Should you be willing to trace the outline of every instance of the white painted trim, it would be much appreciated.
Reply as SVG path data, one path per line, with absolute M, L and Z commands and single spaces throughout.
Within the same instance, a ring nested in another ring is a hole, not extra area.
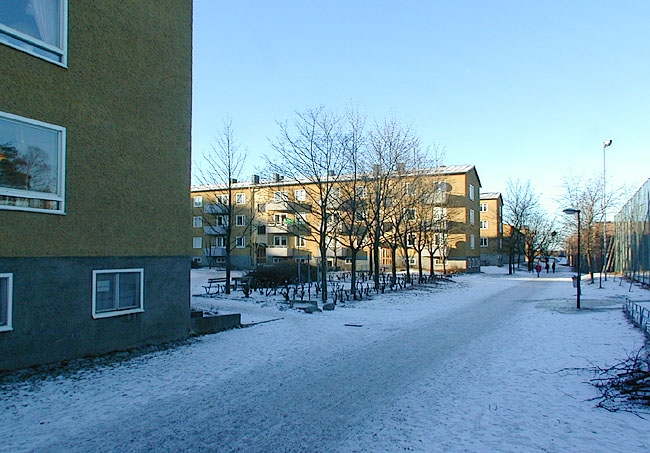
M 55 201 L 59 201 L 59 209 L 53 210 L 19 206 L 12 206 L 0 205 L 0 210 L 15 210 L 54 214 L 65 214 L 65 202 L 66 148 L 67 144 L 66 137 L 66 128 L 61 126 L 1 111 L 0 112 L 0 117 L 13 122 L 20 123 L 57 133 L 57 142 L 58 146 L 57 155 L 57 194 L 0 187 L 0 195 L 21 198 L 38 199 Z
M 116 269 L 94 270 L 92 272 L 92 310 L 91 312 L 93 319 L 98 319 L 112 317 L 144 312 L 144 268 L 133 268 L 131 269 Z M 96 276 L 99 274 L 115 274 L 118 273 L 140 273 L 140 307 L 122 310 L 116 310 L 96 313 Z
M 12 323 L 12 310 L 13 300 L 12 302 L 13 294 L 13 273 L 0 273 L 0 278 L 4 278 L 8 279 L 7 290 L 7 324 L 0 326 L 0 332 L 10 331 L 13 330 Z
M 62 67 L 67 68 L 67 60 L 68 54 L 67 50 L 68 38 L 68 0 L 61 0 L 59 7 L 59 12 L 61 19 L 59 26 L 59 40 L 61 44 L 60 48 L 47 43 L 30 35 L 21 32 L 1 23 L 0 24 L 0 43 L 29 54 Z M 33 51 L 30 47 L 38 47 L 44 50 L 60 56 L 60 61 L 51 58 Z M 23 41 L 26 45 L 19 45 L 4 38 L 3 34 L 8 35 L 17 40 Z

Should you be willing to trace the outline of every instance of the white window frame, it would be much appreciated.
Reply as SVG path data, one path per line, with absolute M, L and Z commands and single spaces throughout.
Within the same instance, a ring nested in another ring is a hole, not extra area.
M 196 249 L 202 249 L 203 247 L 202 241 L 202 237 L 198 236 L 200 237 L 193 237 L 193 248 Z
M 226 244 L 225 243 L 225 237 L 223 236 L 217 236 L 215 239 L 214 243 L 214 247 L 219 248 L 225 248 Z
M 470 183 L 469 186 L 469 199 L 473 201 L 474 201 L 475 197 L 475 189 L 474 185 Z
M 203 200 L 202 196 L 194 196 L 193 199 L 193 205 L 195 208 L 199 208 L 203 206 Z
M 487 229 L 488 229 L 489 224 L 487 220 L 480 220 L 480 229 L 486 230 Z
M 237 193 L 236 196 L 236 204 L 246 204 L 246 193 Z
M 288 247 L 288 239 L 287 235 L 275 235 L 273 239 L 273 246 L 276 247 L 280 247 L 284 248 Z M 280 243 L 277 242 L 284 242 L 284 244 Z
M 275 191 L 273 197 L 274 203 L 288 202 L 288 191 Z
M 475 238 L 474 234 L 470 234 L 470 238 L 469 236 L 470 242 L 469 240 L 470 249 L 473 250 L 475 249 Z
M 305 238 L 304 236 L 297 236 L 293 239 L 295 239 L 295 247 L 298 248 L 302 248 L 306 247 L 306 243 Z
M 60 66 L 67 68 L 67 58 L 68 54 L 67 50 L 68 32 L 68 0 L 60 0 L 59 9 L 59 15 L 60 19 L 59 28 L 59 35 L 60 47 L 45 42 L 39 39 L 14 29 L 4 24 L 0 23 L 0 43 L 1 43 L 36 57 Z M 60 61 L 34 51 L 32 47 L 36 47 L 60 56 Z
M 6 309 L 7 315 L 7 320 L 6 324 L 0 326 L 0 332 L 9 331 L 13 330 L 12 319 L 12 315 L 13 281 L 13 273 L 0 273 L 0 279 L 7 279 L 7 292 L 6 296 L 7 300 L 7 305 Z
M 481 237 L 480 240 L 480 247 L 488 247 L 489 245 L 489 239 L 486 237 Z
M 488 210 L 488 204 L 486 203 L 480 203 L 480 212 L 487 212 Z
M 288 216 L 287 214 L 281 214 L 275 213 L 273 219 L 274 217 L 274 225 L 278 226 L 284 226 L 287 224 Z
M 409 266 L 413 266 L 417 264 L 417 262 L 416 257 L 413 257 L 409 256 L 408 258 L 408 262 Z
M 246 236 L 237 236 L 236 239 L 236 248 L 245 248 L 246 246 Z
M 201 228 L 203 225 L 203 217 L 201 216 L 193 216 L 193 227 L 196 228 Z
M 52 124 L 0 111 L 0 118 L 2 118 L 17 123 L 23 123 L 29 126 L 41 128 L 58 133 L 57 148 L 57 164 L 58 168 L 57 177 L 57 190 L 55 194 L 33 191 L 0 187 L 0 196 L 41 200 L 54 201 L 59 203 L 59 209 L 49 209 L 20 206 L 0 205 L 0 209 L 7 210 L 15 210 L 55 214 L 65 214 L 65 194 L 66 136 L 66 128 Z
M 297 202 L 305 202 L 307 198 L 306 190 L 304 189 L 298 189 L 294 191 L 294 197 Z
M 144 268 L 133 268 L 131 269 L 116 269 L 94 270 L 92 272 L 92 315 L 93 319 L 98 319 L 125 315 L 144 312 Z M 109 311 L 105 311 L 97 313 L 96 308 L 97 281 L 96 276 L 99 274 L 119 274 L 122 273 L 140 273 L 140 302 L 139 307 L 124 309 L 120 310 L 118 309 Z
M 236 215 L 236 219 L 235 217 L 236 222 L 235 225 L 238 226 L 246 226 L 246 215 Z
M 475 225 L 475 214 L 474 210 L 470 208 L 469 211 L 469 220 L 471 225 Z

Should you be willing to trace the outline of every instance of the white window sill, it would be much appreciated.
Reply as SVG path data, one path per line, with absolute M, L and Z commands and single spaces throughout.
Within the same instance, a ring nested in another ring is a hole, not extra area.
M 94 313 L 93 316 L 94 319 L 99 319 L 119 316 L 132 314 L 137 313 L 143 313 L 145 310 L 141 308 L 134 308 L 136 309 L 120 310 L 106 312 Z
M 0 332 L 12 331 L 14 329 L 10 326 L 0 326 Z

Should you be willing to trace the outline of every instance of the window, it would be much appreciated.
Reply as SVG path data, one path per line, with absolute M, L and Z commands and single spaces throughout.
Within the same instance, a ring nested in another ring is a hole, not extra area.
M 279 236 L 275 236 L 274 239 L 274 246 L 281 247 L 286 247 L 287 245 L 287 236 L 285 235 L 281 235 Z
M 481 220 L 480 223 L 480 228 L 483 229 L 488 229 L 488 221 L 486 220 Z
M 480 212 L 487 212 L 488 210 L 488 204 L 486 203 L 480 203 Z
M 30 54 L 63 66 L 67 65 L 67 0 L 13 0 L 3 2 L 0 11 L 0 42 Z
M 266 210 L 266 204 L 264 203 L 259 203 L 257 206 L 257 211 L 260 212 L 265 212 Z
M 415 246 L 416 238 L 415 234 L 409 234 L 407 238 L 407 246 L 409 247 L 413 247 Z
M 246 194 L 244 193 L 237 193 L 236 196 L 236 204 L 246 204 Z
M 414 208 L 407 208 L 405 211 L 404 216 L 405 214 L 405 220 L 410 221 L 411 221 L 415 220 L 416 216 L 416 209 Z
M 122 315 L 144 311 L 143 302 L 144 269 L 119 269 L 117 270 L 94 270 L 92 276 L 92 288 L 93 292 L 92 307 L 92 312 L 93 318 L 99 318 Z
M 306 247 L 305 246 L 305 237 L 301 236 L 296 236 L 295 239 L 295 247 L 300 248 Z
M 265 235 L 266 233 L 266 225 L 258 225 L 257 228 L 257 234 L 260 235 Z
M 193 247 L 194 249 L 198 249 L 202 248 L 202 237 L 193 237 Z
M 239 236 L 237 237 L 236 238 L 236 248 L 242 248 L 246 247 L 246 240 L 245 236 Z
M 284 202 L 288 201 L 288 191 L 275 191 L 274 194 L 274 202 L 277 203 Z
M 193 226 L 194 228 L 198 228 L 202 227 L 203 222 L 203 218 L 200 216 L 194 216 L 193 219 Z
M 469 220 L 471 225 L 474 225 L 475 223 L 475 212 L 473 209 L 469 209 Z
M 217 203 L 221 205 L 229 205 L 229 196 L 227 195 L 219 195 L 215 198 L 217 198 Z
M 503 233 L 503 225 L 500 220 L 498 224 L 498 231 L 499 233 Z
M 503 247 L 503 240 L 501 239 L 499 239 L 499 249 L 502 249 Z
M 412 266 L 417 264 L 416 258 L 414 257 L 409 257 L 408 260 L 409 265 Z
M 295 200 L 299 202 L 303 202 L 306 201 L 307 196 L 306 195 L 306 190 L 304 189 L 298 189 L 300 190 L 295 190 L 294 194 Z
M 277 225 L 285 225 L 287 220 L 287 214 L 274 214 L 274 223 Z
M 237 215 L 236 218 L 236 226 L 245 226 L 246 224 L 246 216 L 244 215 Z
M 474 185 L 470 184 L 469 185 L 469 196 L 470 200 L 474 200 L 475 198 L 475 189 Z
M 216 237 L 214 242 L 214 246 L 218 248 L 224 248 L 225 246 L 225 237 L 221 236 L 217 236 L 219 237 Z
M 295 224 L 298 225 L 302 225 L 306 224 L 306 214 L 295 213 Z
M 64 209 L 66 128 L 6 113 L 0 111 L 0 209 L 18 210 L 64 214 Z M 4 4 L 0 11 L 5 8 Z
M 6 273 L 4 274 L 0 274 L 0 332 L 12 330 L 12 300 L 13 278 L 13 274 Z
M 228 216 L 224 215 L 222 215 L 216 217 L 216 222 L 217 226 L 223 227 L 227 227 L 229 223 L 228 220 Z
M 340 199 L 341 195 L 341 191 L 339 187 L 333 187 L 330 192 L 330 196 L 335 200 Z
M 414 195 L 415 193 L 415 184 L 413 183 L 408 183 L 408 182 L 404 184 L 405 194 L 408 195 Z
M 195 208 L 199 208 L 203 206 L 203 201 L 202 196 L 197 196 L 193 197 L 193 205 Z
M 367 188 L 365 187 L 355 187 L 355 194 L 357 198 L 362 198 L 362 199 L 367 197 Z
M 475 236 L 472 234 L 470 234 L 470 249 L 474 250 L 475 248 Z
M 482 237 L 480 239 L 480 246 L 483 247 L 488 247 L 488 242 L 489 244 L 488 238 Z

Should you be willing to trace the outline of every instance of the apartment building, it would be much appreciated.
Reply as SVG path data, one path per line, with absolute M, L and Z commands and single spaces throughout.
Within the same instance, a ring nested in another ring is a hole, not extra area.
M 503 201 L 501 193 L 497 192 L 481 193 L 480 200 L 480 252 L 481 265 L 486 266 L 502 266 L 507 260 L 503 239 Z
M 0 369 L 11 369 L 183 338 L 189 331 L 189 260 L 187 242 L 190 229 L 185 219 L 190 216 L 187 192 L 190 182 L 192 1 L 165 0 L 130 2 L 110 2 L 71 0 L 13 0 L 0 6 L 0 251 Z
M 276 174 L 273 179 L 263 181 L 256 175 L 248 182 L 234 182 L 229 186 L 196 186 L 191 189 L 193 260 L 203 266 L 221 266 L 225 265 L 226 247 L 230 245 L 232 266 L 239 268 L 249 268 L 258 265 L 300 261 L 314 264 L 325 262 L 332 268 L 350 270 L 352 252 L 341 236 L 341 228 L 333 227 L 326 255 L 322 257 L 317 243 L 315 226 L 319 222 L 310 191 L 314 191 L 314 185 L 305 181 L 287 180 Z M 422 175 L 423 184 L 439 195 L 430 202 L 445 219 L 444 228 L 438 232 L 443 245 L 434 250 L 434 271 L 476 271 L 480 270 L 479 215 L 480 181 L 474 165 L 459 165 L 425 170 Z M 414 247 L 406 255 L 399 249 L 396 256 L 396 266 L 401 270 L 408 265 L 413 268 L 417 267 L 416 252 Z M 371 254 L 366 244 L 357 255 L 357 270 L 369 270 Z M 392 268 L 392 252 L 385 246 L 380 249 L 379 263 L 384 272 Z M 348 181 L 344 176 L 331 188 L 338 199 Z M 342 203 L 332 203 L 331 218 L 338 218 Z M 428 271 L 430 267 L 429 251 L 423 251 L 423 268 Z M 230 229 L 230 241 L 226 236 L 230 222 L 235 222 Z

